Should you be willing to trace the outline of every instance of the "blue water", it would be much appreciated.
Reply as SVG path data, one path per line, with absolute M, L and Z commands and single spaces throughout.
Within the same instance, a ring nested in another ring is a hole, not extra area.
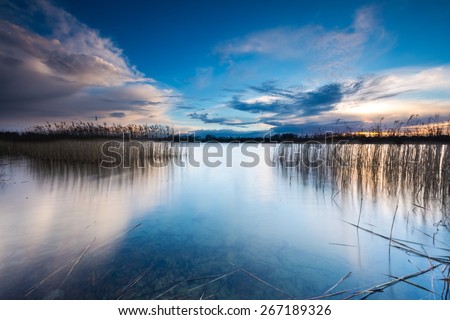
M 342 299 L 360 291 L 393 279 L 387 275 L 403 276 L 428 268 L 431 262 L 424 257 L 389 246 L 390 242 L 363 229 L 389 236 L 395 211 L 398 205 L 392 236 L 431 256 L 449 256 L 450 234 L 448 227 L 437 224 L 444 214 L 439 209 L 439 201 L 430 201 L 426 210 L 417 208 L 409 197 L 396 197 L 383 192 L 363 194 L 363 202 L 355 186 L 345 192 L 336 189 L 330 181 L 318 184 L 313 171 L 308 175 L 267 165 L 262 161 L 256 167 L 246 168 L 238 165 L 243 160 L 250 161 L 237 149 L 233 149 L 231 165 L 212 168 L 201 162 L 199 167 L 170 165 L 161 168 L 101 169 L 94 165 L 44 162 L 26 159 L 2 159 L 0 190 L 0 299 L 273 299 L 310 298 L 322 295 L 350 271 L 351 275 L 328 293 L 344 292 L 328 298 Z M 448 299 L 447 287 L 442 279 L 448 275 L 448 268 L 442 265 L 433 270 L 409 280 L 423 289 L 403 281 L 371 295 L 368 299 Z M 260 147 L 252 149 L 262 158 L 264 150 Z M 361 229 L 351 226 L 359 220 Z M 195 152 L 201 161 L 200 151 Z

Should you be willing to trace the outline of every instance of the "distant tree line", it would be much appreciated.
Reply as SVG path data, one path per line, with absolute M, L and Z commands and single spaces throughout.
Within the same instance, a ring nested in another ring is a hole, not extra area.
M 351 143 L 365 143 L 369 144 L 384 143 L 393 143 L 397 144 L 408 143 L 425 143 L 429 142 L 450 143 L 450 135 L 430 136 L 376 136 L 354 135 L 328 134 L 316 134 L 312 135 L 302 134 L 284 133 L 282 134 L 274 134 L 270 136 L 260 137 L 230 137 L 216 136 L 209 134 L 204 137 L 184 136 L 174 136 L 174 142 L 211 142 L 213 141 L 223 143 L 234 142 L 238 142 L 242 143 L 247 142 L 270 143 L 292 142 L 297 143 L 303 143 L 315 141 L 323 143 L 333 143 L 341 141 L 347 141 Z
M 156 141 L 197 142 L 215 141 L 220 142 L 245 142 L 249 141 L 262 142 L 288 142 L 329 141 L 345 140 L 360 143 L 400 143 L 433 141 L 446 143 L 450 143 L 450 121 L 439 121 L 439 117 L 429 118 L 427 122 L 420 121 L 415 113 L 405 122 L 395 121 L 391 127 L 383 124 L 383 117 L 369 129 L 361 129 L 353 130 L 349 127 L 339 130 L 332 126 L 329 130 L 322 129 L 310 132 L 296 133 L 268 133 L 263 136 L 248 137 L 248 135 L 239 137 L 233 136 L 217 136 L 210 134 L 203 136 L 198 136 L 191 134 L 175 133 L 174 129 L 166 125 L 152 124 L 130 124 L 126 125 L 116 124 L 109 125 L 105 123 L 101 124 L 90 122 L 68 122 L 50 123 L 34 126 L 21 131 L 0 131 L 0 138 L 11 140 L 35 140 L 70 139 L 94 139 L 98 138 L 115 139 L 139 139 Z

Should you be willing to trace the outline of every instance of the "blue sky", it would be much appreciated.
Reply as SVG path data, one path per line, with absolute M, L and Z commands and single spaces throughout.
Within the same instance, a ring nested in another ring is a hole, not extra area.
M 160 123 L 172 125 L 178 130 L 210 130 L 250 132 L 272 130 L 282 132 L 332 129 L 336 127 L 367 128 L 384 116 L 383 122 L 406 121 L 414 113 L 424 122 L 439 115 L 441 121 L 450 117 L 450 46 L 447 39 L 450 32 L 450 1 L 388 1 L 384 2 L 344 1 L 155 1 L 74 1 L 64 0 L 10 1 L 0 0 L 0 80 L 3 84 L 0 89 L 0 128 L 20 128 L 47 121 L 92 121 L 96 117 L 106 123 Z

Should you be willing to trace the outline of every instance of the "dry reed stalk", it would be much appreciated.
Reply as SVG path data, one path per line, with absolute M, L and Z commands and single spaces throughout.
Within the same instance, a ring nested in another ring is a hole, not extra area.
M 348 300 L 360 295 L 365 294 L 367 295 L 362 298 L 364 299 L 376 292 L 381 292 L 385 289 L 399 282 L 413 278 L 419 276 L 428 272 L 440 266 L 442 264 L 438 264 L 436 265 L 432 265 L 426 269 L 400 277 L 396 277 L 392 280 L 375 286 L 361 291 L 359 291 L 345 298 L 344 299 L 344 300 Z
M 163 296 L 174 289 L 183 284 L 187 282 L 196 281 L 204 279 L 215 278 L 222 276 L 220 275 L 209 275 L 211 276 L 197 277 L 193 277 L 186 279 L 180 281 L 175 284 L 168 289 L 154 297 L 150 300 L 155 300 Z
M 341 295 L 345 293 L 349 292 L 349 290 L 343 290 L 341 291 L 340 291 L 333 293 L 324 294 L 322 295 L 309 298 L 306 299 L 308 300 L 317 300 L 324 299 L 336 296 Z
M 146 269 L 135 279 L 126 286 L 123 288 L 121 290 L 117 299 L 118 300 L 120 300 L 128 290 L 137 284 L 148 272 L 151 268 L 153 266 L 151 266 Z
M 396 215 L 397 215 L 398 207 L 399 206 L 398 203 L 397 204 L 393 218 L 390 231 L 389 242 L 389 246 L 391 246 L 392 241 L 392 237 L 393 229 L 395 221 Z
M 403 250 L 403 251 L 415 254 L 415 255 L 427 258 L 427 259 L 435 261 L 441 263 L 449 263 L 450 261 L 449 257 L 445 257 L 448 259 L 437 257 L 430 257 L 430 256 L 419 251 L 409 246 L 402 242 L 402 240 L 398 240 L 390 239 L 390 238 L 386 236 L 367 229 L 362 227 L 358 227 L 358 226 L 352 223 L 346 221 L 342 221 L 353 226 L 359 229 L 387 240 L 391 240 L 391 244 L 392 243 L 396 244 L 392 246 L 392 247 Z
M 428 289 L 422 286 L 405 279 L 402 279 L 398 277 L 391 275 L 387 275 L 389 274 L 385 275 L 391 278 L 397 279 L 401 281 L 411 285 L 428 292 L 433 294 L 437 294 L 435 292 Z
M 197 286 L 188 290 L 189 291 L 193 291 L 197 289 L 201 288 L 207 285 L 217 281 L 221 279 L 229 276 L 235 273 L 240 270 L 237 270 L 237 269 L 218 277 L 210 281 L 203 284 Z
M 325 295 L 332 291 L 335 288 L 346 279 L 350 276 L 352 272 L 348 272 L 347 274 L 338 280 L 339 281 L 323 293 Z
M 363 202 L 363 198 L 361 195 L 360 208 L 358 218 L 357 226 L 359 229 L 360 222 L 362 211 Z
M 95 240 L 95 237 L 94 239 L 89 246 L 85 249 L 77 256 L 71 259 L 47 276 L 37 283 L 30 288 L 25 295 L 26 298 L 28 296 L 33 292 L 40 286 L 53 276 L 64 269 L 72 263 L 74 263 L 74 264 L 66 277 L 63 282 L 65 281 L 73 270 L 76 265 L 81 259 L 81 258 L 87 251 Z
M 237 268 L 244 273 L 260 282 L 265 285 L 275 290 L 283 295 L 288 297 L 291 299 L 295 299 L 295 297 L 276 287 L 263 280 L 252 273 L 246 270 L 241 267 L 229 262 L 232 265 Z
M 82 253 L 75 262 L 62 282 L 60 286 L 61 287 L 62 287 L 73 271 L 78 264 L 93 244 L 96 239 L 95 237 L 90 244 L 86 247 Z
M 65 268 L 73 262 L 74 262 L 77 260 L 78 256 L 68 261 L 63 265 L 58 268 L 49 275 L 43 279 L 39 282 L 34 285 L 29 289 L 25 295 L 25 297 L 29 296 L 31 293 L 53 276 Z

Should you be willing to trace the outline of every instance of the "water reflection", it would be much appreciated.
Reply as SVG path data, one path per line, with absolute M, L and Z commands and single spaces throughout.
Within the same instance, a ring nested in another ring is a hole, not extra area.
M 173 299 L 177 298 L 198 299 L 285 299 L 291 297 L 307 298 L 321 295 L 349 272 L 353 273 L 334 291 L 363 289 L 386 280 L 385 274 L 400 276 L 428 267 L 429 261 L 402 250 L 391 250 L 386 240 L 358 229 L 342 221 L 354 223 L 360 218 L 361 227 L 389 236 L 395 209 L 399 205 L 392 235 L 431 255 L 448 256 L 449 232 L 443 224 L 436 225 L 445 215 L 442 211 L 442 202 L 428 202 L 426 209 L 419 208 L 408 196 L 414 184 L 403 183 L 397 187 L 404 191 L 394 194 L 374 183 L 372 173 L 364 170 L 348 172 L 322 171 L 318 169 L 286 168 L 281 161 L 275 169 L 262 163 L 256 167 L 246 168 L 236 165 L 245 159 L 238 148 L 233 148 L 232 166 L 226 166 L 226 161 L 218 168 L 169 165 L 161 168 L 102 169 L 95 165 L 29 160 L 25 159 L 10 161 L 6 167 L 7 181 L 0 193 L 1 208 L 0 225 L 0 298 L 127 299 Z M 415 283 L 434 290 L 434 294 L 404 283 L 398 284 L 371 298 L 439 299 L 446 283 L 440 280 L 442 267 L 433 272 L 414 279 Z M 265 152 L 261 147 L 252 149 L 262 158 Z M 339 179 L 347 179 L 352 174 L 351 182 L 339 183 Z M 201 160 L 201 149 L 195 149 L 197 159 Z M 442 190 L 441 184 L 433 190 Z
M 288 172 L 284 174 L 299 176 L 306 181 L 310 175 L 314 177 L 315 184 L 320 185 L 330 181 L 332 186 L 345 193 L 348 189 L 357 191 L 361 194 L 370 194 L 376 197 L 378 192 L 382 191 L 393 197 L 409 197 L 414 200 L 426 203 L 430 200 L 440 199 L 442 203 L 446 203 L 450 192 L 449 184 L 450 178 L 450 148 L 446 145 L 439 144 L 419 145 L 373 144 L 375 145 L 347 144 L 324 145 L 318 144 L 282 144 L 277 149 L 277 156 L 283 169 Z

